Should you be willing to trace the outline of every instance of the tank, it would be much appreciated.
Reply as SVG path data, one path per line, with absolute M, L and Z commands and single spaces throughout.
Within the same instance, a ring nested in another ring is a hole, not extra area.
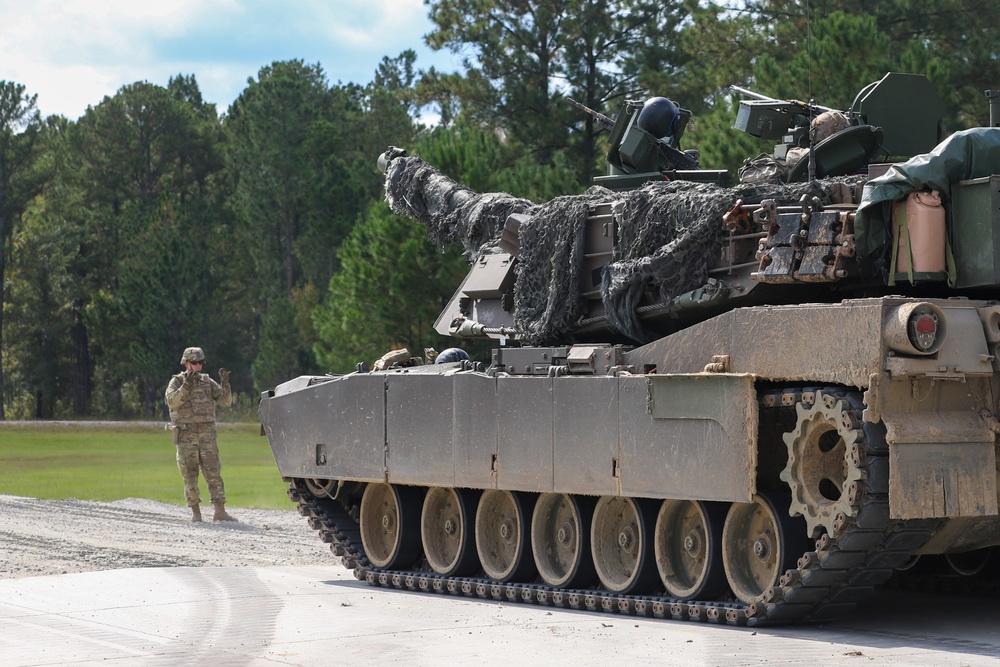
M 381 155 L 389 206 L 424 223 L 434 240 L 462 245 L 471 269 L 434 324 L 449 349 L 471 339 L 490 343 L 486 356 L 395 350 L 349 374 L 301 376 L 262 393 L 259 416 L 292 502 L 357 577 L 376 586 L 604 612 L 744 625 L 809 622 L 841 616 L 918 560 L 936 558 L 968 577 L 981 576 L 1000 540 L 996 440 L 1000 391 L 1000 128 L 985 127 L 944 135 L 941 102 L 924 76 L 892 73 L 862 89 L 849 110 L 838 110 L 744 91 L 734 130 L 781 142 L 734 174 L 700 168 L 698 152 L 680 146 L 689 113 L 671 100 L 626 101 L 613 119 L 583 107 L 609 129 L 608 173 L 584 193 L 537 204 L 502 193 L 475 193 L 396 147 Z

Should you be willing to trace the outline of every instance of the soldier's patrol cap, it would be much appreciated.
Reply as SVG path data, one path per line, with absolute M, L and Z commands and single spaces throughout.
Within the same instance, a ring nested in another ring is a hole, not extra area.
M 184 350 L 180 363 L 183 364 L 188 361 L 205 360 L 205 355 L 202 349 L 198 347 L 189 347 Z

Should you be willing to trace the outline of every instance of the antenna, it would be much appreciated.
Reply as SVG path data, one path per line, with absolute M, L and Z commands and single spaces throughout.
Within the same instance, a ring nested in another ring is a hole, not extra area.
M 812 63 L 811 52 L 811 9 L 810 0 L 806 0 L 805 6 L 806 10 L 807 34 L 807 85 L 810 99 L 812 102 L 813 94 L 811 76 L 811 67 Z
M 815 100 L 813 95 L 811 77 L 811 67 L 812 63 L 811 54 L 811 10 L 809 0 L 806 0 L 807 42 L 807 84 L 809 96 L 809 126 L 807 130 L 807 134 L 809 142 L 808 163 L 808 181 L 814 181 L 816 174 L 815 148 L 812 127 L 813 116 L 815 108 Z

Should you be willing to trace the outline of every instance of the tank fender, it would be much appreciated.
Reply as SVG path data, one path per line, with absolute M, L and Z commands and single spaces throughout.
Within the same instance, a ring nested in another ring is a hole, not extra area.
M 339 376 L 314 377 L 303 376 L 279 386 L 274 392 L 264 392 L 258 408 L 263 430 L 267 436 L 281 476 L 320 479 L 347 478 L 360 481 L 383 482 L 386 474 L 385 431 L 385 375 L 364 373 Z
M 629 417 L 628 383 L 623 385 L 621 449 L 622 465 L 621 482 L 623 493 L 630 495 L 749 502 L 756 491 L 758 403 L 753 374 L 695 373 L 691 374 L 657 374 L 621 379 L 646 383 L 647 391 L 645 410 L 649 416 L 643 419 Z M 708 485 L 705 479 L 706 471 L 710 471 L 712 482 Z
M 318 384 L 298 383 L 295 391 L 262 398 L 260 414 L 282 476 L 470 488 L 740 502 L 749 502 L 756 492 L 758 406 L 753 374 L 710 373 L 595 376 L 487 375 L 475 372 L 453 373 L 397 373 L 351 374 Z

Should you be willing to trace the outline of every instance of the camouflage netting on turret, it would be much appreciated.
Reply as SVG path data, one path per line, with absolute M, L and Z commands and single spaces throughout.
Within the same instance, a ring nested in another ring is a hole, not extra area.
M 502 193 L 479 194 L 447 177 L 417 157 L 393 159 L 386 173 L 386 201 L 394 213 L 407 215 L 427 226 L 429 236 L 442 247 L 454 244 L 460 245 L 467 260 L 473 262 L 484 246 L 490 245 L 498 239 L 508 216 L 514 213 L 524 213 L 534 205 L 530 201 Z
M 416 157 L 394 159 L 386 173 L 386 199 L 393 211 L 413 217 L 428 227 L 430 237 L 442 245 L 460 243 L 470 263 L 483 253 L 494 253 L 507 216 L 515 212 L 530 216 L 519 228 L 519 250 L 514 298 L 514 320 L 523 341 L 536 345 L 564 344 L 572 340 L 572 329 L 586 313 L 586 304 L 580 290 L 585 224 L 591 205 L 616 201 L 613 214 L 619 233 L 612 260 L 603 273 L 602 295 L 609 331 L 641 343 L 653 338 L 639 322 L 636 308 L 646 289 L 657 289 L 665 305 L 679 295 L 707 284 L 709 264 L 725 233 L 721 222 L 723 214 L 738 200 L 753 204 L 771 198 L 787 203 L 797 202 L 804 194 L 818 197 L 826 205 L 841 183 L 856 180 L 848 177 L 788 185 L 744 184 L 731 188 L 687 181 L 653 182 L 625 194 L 594 186 L 582 195 L 560 197 L 540 205 L 505 194 L 477 194 L 453 181 Z
M 708 279 L 708 267 L 725 233 L 721 218 L 739 200 L 750 205 L 771 198 L 783 203 L 795 203 L 804 195 L 819 197 L 823 204 L 831 203 L 832 194 L 840 189 L 839 184 L 857 180 L 854 176 L 804 183 L 782 184 L 743 184 L 730 188 L 723 188 L 713 184 L 684 181 L 652 182 L 636 190 L 618 195 L 622 203 L 614 212 L 618 228 L 618 238 L 613 257 L 603 276 L 602 295 L 610 330 L 624 335 L 636 342 L 648 342 L 652 337 L 641 325 L 636 308 L 645 290 L 651 286 L 657 290 L 663 303 L 668 304 L 677 296 L 705 285 Z
M 559 197 L 531 209 L 528 214 L 532 217 L 520 226 L 517 277 L 514 287 L 515 324 L 523 339 L 531 344 L 542 345 L 564 343 L 572 339 L 571 329 L 586 314 L 587 305 L 580 286 L 583 262 L 584 240 L 587 217 L 591 206 L 614 199 L 614 192 L 600 187 L 593 187 L 583 195 Z

